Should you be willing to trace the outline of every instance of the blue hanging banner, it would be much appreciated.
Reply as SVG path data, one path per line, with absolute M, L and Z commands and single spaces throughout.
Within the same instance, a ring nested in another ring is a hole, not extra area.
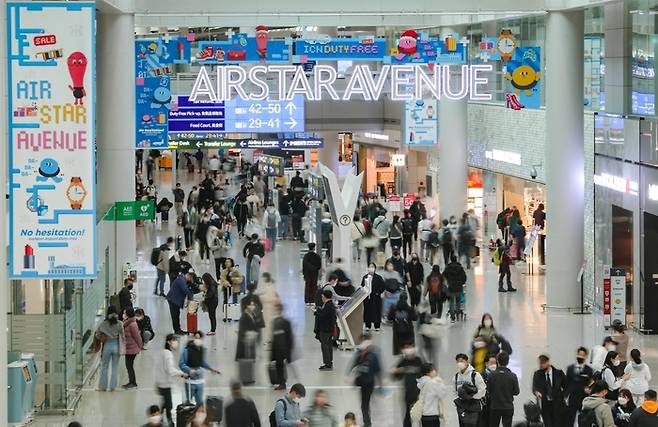
M 391 49 L 390 56 L 384 58 L 384 63 L 400 64 L 437 63 L 445 65 L 456 64 L 463 64 L 467 62 L 468 50 L 466 44 L 458 40 L 458 35 L 451 35 L 442 40 L 418 32 L 414 30 L 405 30 L 398 39 L 395 47 Z
M 257 33 L 256 37 L 250 37 L 245 33 L 234 34 L 230 41 L 200 41 L 198 45 L 199 49 L 196 55 L 196 62 L 203 64 L 242 63 L 273 62 L 289 62 L 291 58 L 291 40 L 269 40 L 267 34 L 267 30 L 262 27 L 257 27 Z
M 328 37 L 321 37 L 316 39 L 299 39 L 294 42 L 295 61 L 303 63 L 309 60 L 341 60 L 364 61 L 382 61 L 386 55 L 386 40 L 382 38 L 366 37 L 350 39 L 344 38 L 332 39 Z
M 542 76 L 541 69 L 541 47 L 516 47 L 513 54 L 513 58 L 504 65 L 503 72 L 505 77 L 508 82 L 506 85 L 506 107 L 517 110 L 524 108 L 539 109 L 541 102 L 541 80 Z

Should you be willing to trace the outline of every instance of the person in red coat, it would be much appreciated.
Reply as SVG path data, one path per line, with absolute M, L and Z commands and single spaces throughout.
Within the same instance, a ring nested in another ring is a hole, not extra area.
M 137 355 L 141 352 L 142 346 L 142 340 L 134 309 L 131 306 L 124 311 L 124 324 L 123 322 L 125 341 L 125 363 L 129 380 L 127 384 L 123 385 L 123 389 L 129 389 L 137 387 L 134 368 L 134 362 Z

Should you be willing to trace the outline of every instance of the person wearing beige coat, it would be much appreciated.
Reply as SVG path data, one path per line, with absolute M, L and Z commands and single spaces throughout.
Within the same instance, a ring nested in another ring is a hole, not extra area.
M 265 327 L 263 332 L 264 340 L 266 343 L 271 341 L 272 327 L 272 320 L 274 319 L 276 311 L 276 305 L 280 303 L 280 297 L 277 289 L 271 276 L 267 271 L 262 274 L 262 281 L 259 285 L 257 293 L 260 298 L 263 307 L 262 310 Z

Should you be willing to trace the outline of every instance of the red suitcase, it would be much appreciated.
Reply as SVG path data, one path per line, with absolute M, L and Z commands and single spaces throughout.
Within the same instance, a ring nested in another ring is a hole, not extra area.
M 192 334 L 198 331 L 198 317 L 197 313 L 189 313 L 188 311 L 187 316 L 187 330 L 188 334 Z

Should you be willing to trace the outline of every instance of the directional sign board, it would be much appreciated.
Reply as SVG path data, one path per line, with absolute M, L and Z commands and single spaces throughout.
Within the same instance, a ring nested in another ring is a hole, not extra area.
M 294 150 L 322 148 L 324 145 L 324 140 L 320 138 L 290 139 L 281 138 L 243 139 L 225 139 L 221 138 L 207 139 L 203 137 L 204 133 L 181 133 L 171 134 L 168 149 L 229 149 L 233 148 L 246 149 L 287 149 Z
M 178 102 L 169 113 L 168 129 L 170 133 L 209 132 L 213 133 L 222 132 L 238 132 L 259 133 L 304 132 L 304 103 L 303 96 L 299 95 L 290 101 L 269 100 L 259 101 L 246 101 L 239 98 L 223 102 L 213 102 L 208 100 L 191 102 L 187 96 L 178 96 Z

